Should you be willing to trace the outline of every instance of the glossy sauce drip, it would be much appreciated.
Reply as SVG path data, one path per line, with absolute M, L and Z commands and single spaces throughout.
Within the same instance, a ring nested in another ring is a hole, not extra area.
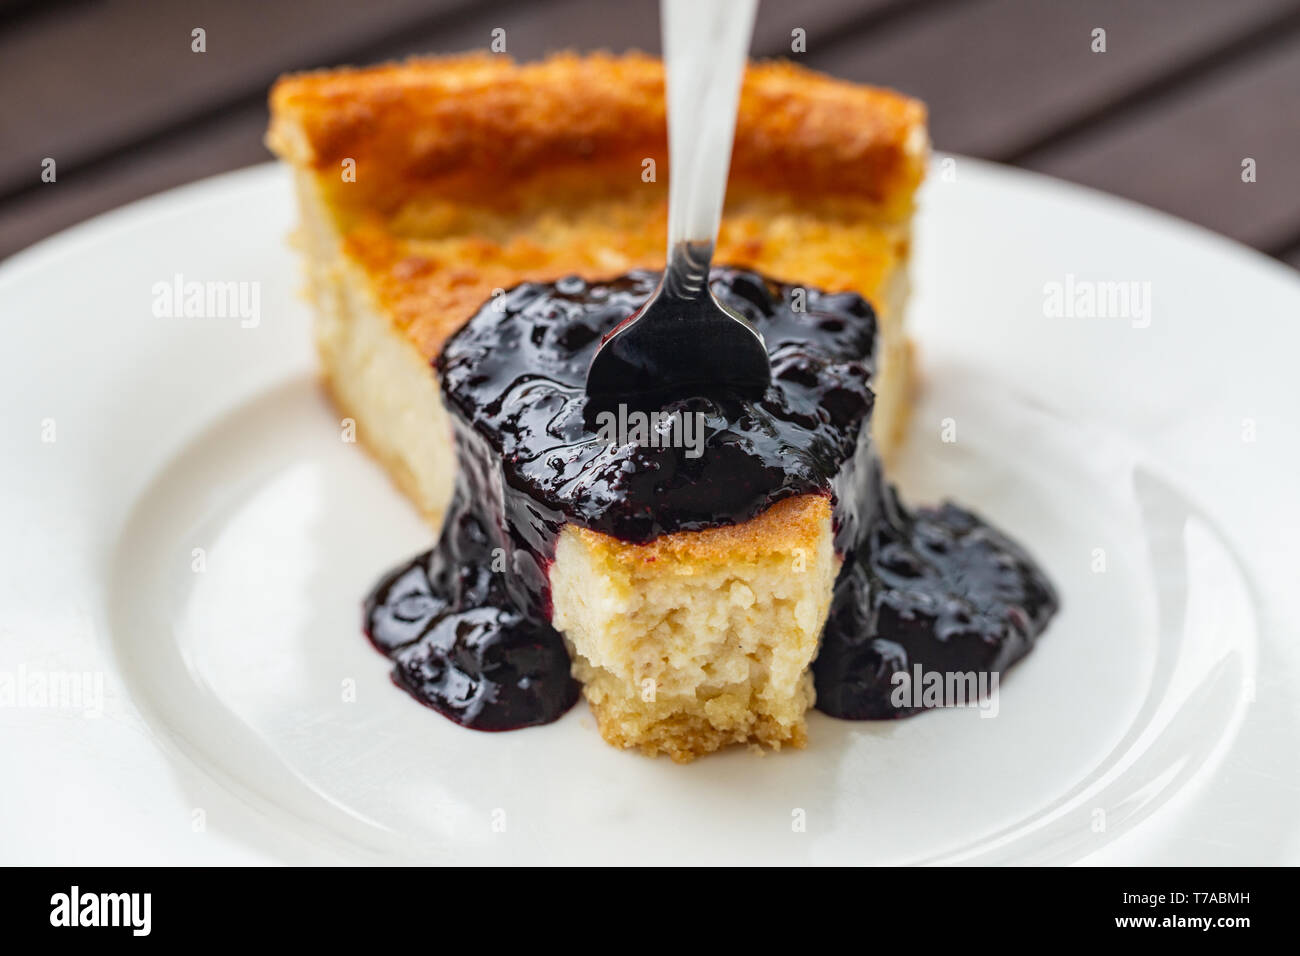
M 750 271 L 715 269 L 711 281 L 717 297 L 758 326 L 771 356 L 773 384 L 762 397 L 723 393 L 682 398 L 659 409 L 668 416 L 703 422 L 703 444 L 609 443 L 600 426 L 615 409 L 593 406 L 584 391 L 585 372 L 602 335 L 642 304 L 658 276 L 640 271 L 603 284 L 571 278 L 552 284 L 525 283 L 484 308 L 448 342 L 436 365 L 453 421 L 459 468 L 455 492 L 437 547 L 384 577 L 366 603 L 366 634 L 395 663 L 394 680 L 414 696 L 459 723 L 482 730 L 502 730 L 554 721 L 578 699 L 563 640 L 551 626 L 547 572 L 561 527 L 570 522 L 637 544 L 677 531 L 693 531 L 745 522 L 783 498 L 815 492 L 833 497 L 837 551 L 845 558 L 814 671 L 819 709 L 848 718 L 897 717 L 915 711 L 889 703 L 895 670 L 1001 671 L 1026 653 L 1057 607 L 1052 587 L 1023 550 L 970 513 L 951 505 L 909 513 L 883 481 L 868 435 L 876 325 L 871 307 L 856 293 L 832 294 L 776 283 Z

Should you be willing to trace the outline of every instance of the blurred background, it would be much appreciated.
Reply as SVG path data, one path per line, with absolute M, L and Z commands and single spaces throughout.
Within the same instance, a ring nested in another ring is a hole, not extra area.
M 1015 164 L 1126 196 L 1209 227 L 1300 268 L 1300 0 L 763 0 L 754 41 L 754 56 L 784 56 L 840 77 L 898 88 L 928 102 L 935 148 Z M 659 50 L 657 0 L 0 0 L 0 258 L 96 213 L 172 186 L 269 159 L 262 142 L 267 87 L 280 72 L 488 47 L 494 29 L 504 28 L 508 54 L 527 60 L 557 49 Z M 57 182 L 41 182 L 42 161 L 56 160 Z M 205 52 L 192 51 L 194 29 L 203 29 Z M 1255 182 L 1243 182 L 1244 161 L 1254 160 Z

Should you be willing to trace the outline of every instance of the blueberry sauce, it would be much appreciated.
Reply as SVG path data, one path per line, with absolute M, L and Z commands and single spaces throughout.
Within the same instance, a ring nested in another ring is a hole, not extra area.
M 1050 582 L 1022 549 L 971 513 L 951 504 L 909 512 L 883 479 L 869 436 L 877 323 L 869 303 L 854 293 L 830 294 L 771 281 L 751 271 L 714 269 L 710 281 L 717 297 L 757 326 L 769 349 L 773 383 L 760 397 L 720 391 L 655 403 L 667 420 L 702 422 L 698 442 L 611 441 L 598 425 L 613 409 L 591 402 L 584 391 L 586 371 L 602 336 L 641 305 L 655 287 L 657 274 L 639 271 L 602 284 L 571 278 L 548 284 L 525 283 L 486 305 L 448 343 L 435 364 L 453 424 L 459 469 L 455 491 L 437 547 L 386 575 L 366 601 L 366 633 L 394 663 L 394 680 L 412 695 L 460 724 L 482 730 L 504 730 L 553 721 L 575 703 L 578 694 L 563 639 L 550 625 L 548 569 L 560 529 L 568 522 L 638 544 L 678 531 L 693 531 L 745 522 L 782 499 L 805 494 L 829 494 L 834 504 L 836 549 L 844 560 L 814 668 L 819 710 L 854 719 L 899 717 L 921 708 L 891 703 L 892 677 L 899 670 L 999 672 L 1026 654 L 1058 606 Z
M 911 715 L 922 709 L 908 693 L 895 701 L 895 674 L 907 674 L 910 689 L 916 667 L 924 674 L 965 675 L 999 675 L 1028 652 L 1058 607 L 1052 584 L 1023 549 L 971 512 L 950 503 L 908 512 L 891 486 L 883 486 L 876 519 L 840 571 L 818 655 L 813 664 L 817 708 L 833 716 L 848 719 L 888 719 Z

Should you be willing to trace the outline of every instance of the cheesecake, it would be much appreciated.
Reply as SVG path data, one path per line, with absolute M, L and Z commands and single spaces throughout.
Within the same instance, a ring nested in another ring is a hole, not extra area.
M 838 81 L 783 62 L 750 65 L 744 82 L 713 281 L 715 294 L 764 333 L 775 383 L 765 396 L 687 395 L 610 437 L 583 391 L 584 372 L 602 337 L 647 298 L 665 261 L 667 151 L 662 64 L 648 56 L 592 54 L 517 65 L 503 57 L 478 55 L 286 76 L 273 87 L 268 145 L 292 167 L 302 220 L 299 232 L 325 386 L 364 444 L 439 534 L 437 546 L 383 577 L 366 603 L 366 631 L 406 691 L 460 724 L 487 731 L 552 722 L 584 695 L 607 742 L 684 762 L 733 744 L 804 747 L 807 711 L 824 698 L 839 717 L 880 717 L 892 673 L 958 647 L 999 669 L 1023 655 L 1056 606 L 1051 587 L 1017 546 L 963 510 L 909 513 L 881 477 L 903 440 L 913 382 L 912 350 L 904 326 L 912 211 L 928 152 L 923 105 L 897 93 Z

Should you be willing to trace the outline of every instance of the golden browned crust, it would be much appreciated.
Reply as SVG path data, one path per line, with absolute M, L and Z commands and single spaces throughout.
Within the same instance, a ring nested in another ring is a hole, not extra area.
M 578 57 L 568 54 L 518 67 L 502 56 L 474 55 L 283 77 L 272 90 L 269 144 L 280 156 L 309 171 L 344 235 L 344 252 L 365 270 L 380 310 L 429 359 L 495 290 L 575 274 L 594 280 L 663 264 L 666 229 L 666 146 L 661 64 L 644 55 Z M 882 284 L 908 254 L 907 222 L 926 158 L 924 106 L 892 92 L 840 82 L 783 62 L 751 66 L 744 88 L 717 261 L 834 291 L 853 289 L 880 305 Z M 340 174 L 345 159 L 355 160 L 355 181 Z M 646 181 L 646 159 L 656 160 L 653 180 Z
M 382 192 L 401 197 L 418 185 L 438 184 L 459 194 L 496 193 L 501 184 L 548 167 L 631 158 L 635 172 L 645 156 L 667 163 L 663 69 L 658 59 L 639 54 L 579 56 L 571 53 L 524 65 L 490 54 L 421 59 L 361 69 L 330 70 L 282 77 L 272 89 L 269 143 L 276 152 L 293 163 L 333 172 L 346 157 L 357 161 L 359 183 L 373 181 Z M 782 61 L 751 66 L 742 90 L 731 178 L 783 188 L 798 182 L 805 194 L 866 199 L 884 205 L 899 194 L 909 195 L 922 175 L 916 137 L 924 135 L 925 109 L 920 102 L 886 90 L 841 82 Z
M 676 569 L 686 565 L 730 565 L 756 559 L 775 552 L 803 548 L 811 554 L 831 517 L 831 499 L 824 495 L 801 495 L 778 502 L 752 519 L 738 524 L 702 530 L 671 533 L 644 544 L 631 544 L 586 528 L 574 528 L 589 549 L 611 560 L 637 564 L 672 563 Z
M 646 756 L 668 755 L 675 763 L 684 764 L 729 746 L 740 744 L 751 744 L 779 751 L 783 746 L 804 749 L 807 744 L 806 724 L 801 723 L 787 727 L 770 718 L 758 715 L 734 728 L 720 729 L 700 715 L 685 713 L 678 714 L 630 732 L 621 709 L 615 704 L 588 699 L 588 703 L 597 723 L 597 728 L 606 743 L 624 749 L 636 749 Z

